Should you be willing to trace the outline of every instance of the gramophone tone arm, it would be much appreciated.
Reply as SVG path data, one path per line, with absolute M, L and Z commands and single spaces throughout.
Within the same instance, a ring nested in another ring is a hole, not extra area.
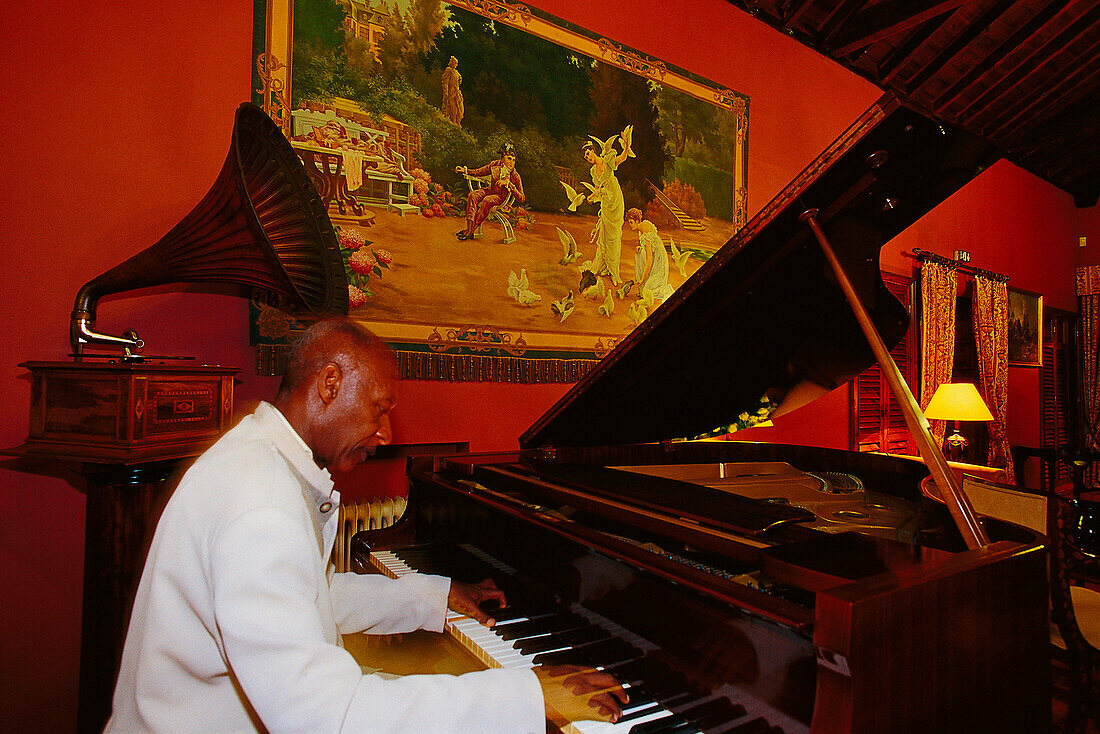
M 128 331 L 126 336 L 116 336 L 97 332 L 90 329 L 94 321 L 86 316 L 81 316 L 74 312 L 71 323 L 70 338 L 75 355 L 80 356 L 84 344 L 103 344 L 123 347 L 129 353 L 129 349 L 139 349 L 143 347 L 144 343 L 133 330 Z

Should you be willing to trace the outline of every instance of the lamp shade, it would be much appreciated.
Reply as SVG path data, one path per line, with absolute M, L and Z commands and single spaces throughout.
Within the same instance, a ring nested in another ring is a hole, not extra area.
M 970 383 L 943 383 L 937 389 L 923 414 L 929 419 L 961 421 L 992 421 L 993 417 L 974 385 Z

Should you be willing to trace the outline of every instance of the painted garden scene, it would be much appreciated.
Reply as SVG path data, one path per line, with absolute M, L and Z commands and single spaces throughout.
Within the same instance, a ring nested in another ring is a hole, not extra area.
M 439 0 L 353 1 L 295 0 L 293 8 L 293 54 L 283 127 L 329 210 L 345 258 L 352 314 L 393 344 L 455 341 L 464 330 L 477 329 L 504 341 L 520 339 L 531 355 L 599 354 L 649 316 L 744 223 L 747 99 L 577 28 L 567 28 L 530 7 L 483 1 L 450 5 Z

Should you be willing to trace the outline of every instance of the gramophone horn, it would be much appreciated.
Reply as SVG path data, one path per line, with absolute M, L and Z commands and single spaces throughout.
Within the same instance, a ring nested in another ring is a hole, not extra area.
M 230 152 L 216 182 L 196 207 L 158 242 L 84 285 L 77 295 L 71 319 L 70 341 L 78 359 L 85 344 L 96 343 L 140 348 L 138 339 L 97 333 L 93 330 L 97 299 L 106 294 L 174 282 L 223 282 L 263 288 L 284 296 L 318 315 L 328 313 L 347 314 L 347 282 L 337 239 L 324 206 L 308 178 L 299 158 L 279 129 L 260 108 L 246 102 L 237 109 Z

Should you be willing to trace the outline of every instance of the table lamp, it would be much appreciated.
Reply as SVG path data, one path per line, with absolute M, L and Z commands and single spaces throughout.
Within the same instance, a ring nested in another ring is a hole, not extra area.
M 973 383 L 943 383 L 936 390 L 924 413 L 927 419 L 954 421 L 953 433 L 944 440 L 948 447 L 949 459 L 961 460 L 968 441 L 959 431 L 959 421 L 992 421 L 993 417 Z

